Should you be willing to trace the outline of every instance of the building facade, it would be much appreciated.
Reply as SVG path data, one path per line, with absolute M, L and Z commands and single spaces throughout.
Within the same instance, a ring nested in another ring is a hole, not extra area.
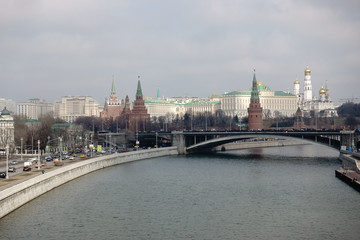
M 308 65 L 303 73 L 305 74 L 304 81 L 304 90 L 303 95 L 299 94 L 296 89 L 297 89 L 299 84 L 296 80 L 294 83 L 294 94 L 298 94 L 299 101 L 299 105 L 305 117 L 315 116 L 320 117 L 334 117 L 338 116 L 334 105 L 330 97 L 330 93 L 326 81 L 325 88 L 323 84 L 319 91 L 318 97 L 312 93 L 311 71 Z
M 100 115 L 101 107 L 96 100 L 91 97 L 87 96 L 66 96 L 62 97 L 61 101 L 54 104 L 54 118 L 58 117 L 69 123 L 73 122 L 79 117 L 86 117 L 84 116 L 90 117 L 92 116 L 97 117 Z
M 53 104 L 49 103 L 44 102 L 46 100 L 34 98 L 36 99 L 30 99 L 26 102 L 21 102 L 17 103 L 17 114 L 23 118 L 38 119 L 47 114 L 53 112 Z
M 192 98 L 178 98 L 162 99 L 144 98 L 145 104 L 151 117 L 155 116 L 156 117 L 166 116 L 170 114 L 174 116 L 178 115 L 179 117 L 183 116 L 186 112 L 190 112 L 194 114 L 208 112 L 213 114 L 219 109 L 221 105 L 219 100 Z
M 269 87 L 264 85 L 260 80 L 257 84 L 257 89 L 259 93 L 259 98 L 260 104 L 263 109 L 263 118 L 274 118 L 280 115 L 288 117 L 292 117 L 296 113 L 297 107 L 297 97 L 293 94 L 287 92 L 281 91 L 272 91 Z M 251 90 L 244 90 L 240 91 L 234 91 L 227 93 L 223 94 L 221 101 L 221 109 L 229 116 L 247 117 L 248 113 L 247 109 L 248 109 L 250 102 L 251 94 Z
M 0 120 L 0 152 L 5 153 L 6 148 L 7 144 L 9 146 L 9 150 L 11 153 L 14 148 L 15 144 L 14 139 L 14 120 L 12 116 L 11 115 L 10 111 L 8 111 L 6 107 L 1 111 Z

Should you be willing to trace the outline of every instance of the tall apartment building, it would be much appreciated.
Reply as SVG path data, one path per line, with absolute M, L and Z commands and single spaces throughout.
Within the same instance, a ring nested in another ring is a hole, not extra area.
M 26 102 L 21 102 L 17 103 L 17 114 L 22 117 L 26 117 L 32 119 L 38 119 L 43 116 L 53 111 L 53 104 L 49 103 L 46 103 L 44 99 L 33 98 L 35 99 L 30 99 Z
M 62 97 L 61 101 L 54 104 L 54 118 L 58 117 L 62 119 L 67 122 L 74 122 L 76 118 L 86 116 L 91 116 L 98 117 L 100 116 L 100 112 L 102 108 L 94 98 L 87 96 L 66 96 Z

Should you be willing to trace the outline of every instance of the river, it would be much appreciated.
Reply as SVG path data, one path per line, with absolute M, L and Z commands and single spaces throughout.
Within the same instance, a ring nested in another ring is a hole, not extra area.
M 0 239 L 6 239 L 223 239 L 357 239 L 360 235 L 359 221 L 360 212 L 360 194 L 335 177 L 334 170 L 341 168 L 337 151 L 318 145 L 299 146 L 237 151 L 206 155 L 165 157 L 134 162 L 103 169 L 74 180 L 43 195 L 20 208 L 0 220 Z

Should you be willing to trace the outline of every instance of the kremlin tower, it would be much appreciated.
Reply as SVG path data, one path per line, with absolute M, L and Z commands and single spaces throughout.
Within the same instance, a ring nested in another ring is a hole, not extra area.
M 260 105 L 259 92 L 257 86 L 257 82 L 255 74 L 255 68 L 254 70 L 254 74 L 253 78 L 251 95 L 249 108 L 248 109 L 248 128 L 249 130 L 254 129 L 261 129 L 263 128 L 262 115 L 262 108 Z
M 146 131 L 146 126 L 149 124 L 150 120 L 150 114 L 148 114 L 145 105 L 143 98 L 142 89 L 141 90 L 140 76 L 138 76 L 138 82 L 136 95 L 136 99 L 134 102 L 133 107 L 130 114 L 129 115 L 129 126 L 130 130 L 135 131 Z
M 118 100 L 115 88 L 114 77 L 113 75 L 112 80 L 112 84 L 110 96 L 110 98 L 109 100 L 107 96 L 105 99 L 105 102 L 104 111 L 100 113 L 100 117 L 103 119 L 111 118 L 114 120 L 117 118 L 115 117 L 119 117 L 122 110 L 122 109 Z

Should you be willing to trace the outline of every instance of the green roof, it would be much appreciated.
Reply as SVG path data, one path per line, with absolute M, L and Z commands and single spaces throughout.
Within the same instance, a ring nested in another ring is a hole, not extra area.
M 244 90 L 242 91 L 234 91 L 224 94 L 225 95 L 251 95 L 251 91 Z
M 54 127 L 69 127 L 73 124 L 69 123 L 56 123 L 52 125 L 52 129 Z
M 281 91 L 275 91 L 274 94 L 276 96 L 296 96 L 294 94 Z
M 114 76 L 113 75 L 112 84 L 111 93 L 116 93 L 114 80 Z
M 194 101 L 184 104 L 187 105 L 194 105 L 198 104 L 196 105 L 207 104 L 219 104 L 222 102 L 218 101 Z
M 26 120 L 26 122 L 38 122 L 40 121 L 35 119 L 29 118 L 31 119 Z
M 268 86 L 264 85 L 257 85 L 258 92 L 259 91 L 271 91 L 271 90 Z
M 7 110 L 5 106 L 1 113 L 1 115 L 10 115 L 10 111 Z
M 220 101 L 206 101 L 204 100 L 192 101 L 188 103 L 182 104 L 183 103 L 178 103 L 174 101 L 170 101 L 163 99 L 157 99 L 149 98 L 145 98 L 144 101 L 146 103 L 150 103 L 167 104 L 185 105 L 206 104 L 220 104 Z

